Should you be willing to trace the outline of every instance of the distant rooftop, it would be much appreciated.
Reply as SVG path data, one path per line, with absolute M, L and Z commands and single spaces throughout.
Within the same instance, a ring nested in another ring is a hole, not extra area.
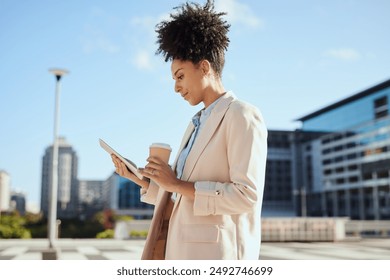
M 346 98 L 339 101 L 323 108 L 298 119 L 295 121 L 306 121 L 327 112 L 342 106 L 349 103 L 370 95 L 375 93 L 383 89 L 390 87 L 390 79 L 379 84 L 367 89 L 363 91 Z
M 62 136 L 59 136 L 58 138 L 58 142 L 59 146 L 64 147 L 69 147 L 72 146 L 68 143 L 70 142 L 67 142 L 66 138 Z

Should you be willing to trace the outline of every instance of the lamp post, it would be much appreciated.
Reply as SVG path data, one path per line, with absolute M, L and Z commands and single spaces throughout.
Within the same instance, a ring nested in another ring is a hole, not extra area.
M 54 251 L 54 259 L 56 259 L 56 251 L 54 245 L 54 240 L 56 239 L 57 227 L 56 219 L 57 213 L 58 180 L 58 137 L 59 115 L 59 105 L 60 85 L 61 77 L 64 75 L 70 73 L 64 69 L 51 68 L 53 69 L 49 69 L 49 72 L 55 75 L 56 81 L 55 105 L 54 122 L 54 135 L 52 157 L 52 182 L 51 187 L 49 193 L 49 200 L 48 223 L 49 251 Z
M 306 217 L 307 216 L 307 212 L 306 197 L 306 191 L 305 187 L 302 187 L 300 191 L 301 197 L 301 215 L 302 217 Z
M 306 190 L 304 186 L 303 186 L 299 189 L 295 189 L 293 192 L 293 193 L 297 198 L 297 200 L 299 195 L 300 204 L 301 216 L 302 217 L 306 217 L 307 215 L 307 208 L 306 195 Z

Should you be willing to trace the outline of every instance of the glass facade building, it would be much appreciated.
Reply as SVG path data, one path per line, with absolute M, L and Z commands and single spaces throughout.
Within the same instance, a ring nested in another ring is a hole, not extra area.
M 303 132 L 311 132 L 315 131 L 323 133 L 319 138 L 302 144 L 303 179 L 302 183 L 305 189 L 307 204 L 307 214 L 313 216 L 346 216 L 355 219 L 373 219 L 377 220 L 390 218 L 390 110 L 389 102 L 390 98 L 390 80 L 389 80 L 368 89 L 301 118 Z
M 144 203 L 140 201 L 140 186 L 129 180 L 121 177 L 119 177 L 118 203 L 118 209 L 123 211 L 116 211 L 119 213 L 123 212 L 128 214 L 132 216 L 136 219 L 152 218 L 154 206 L 149 204 Z
M 265 184 L 262 213 L 262 217 L 289 217 L 297 215 L 302 215 L 302 209 L 303 179 L 307 170 L 303 169 L 302 153 L 303 144 L 316 139 L 324 133 L 318 132 L 310 132 L 299 130 L 292 131 L 280 130 L 268 130 L 268 148 L 266 170 Z
M 96 213 L 105 209 L 105 204 L 106 204 L 104 192 L 104 181 L 98 180 L 79 180 L 78 183 L 78 215 L 81 220 L 84 220 L 93 217 Z

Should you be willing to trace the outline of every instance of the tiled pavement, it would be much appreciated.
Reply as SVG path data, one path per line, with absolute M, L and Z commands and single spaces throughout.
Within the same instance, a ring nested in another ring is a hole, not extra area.
M 319 242 L 307 243 L 303 242 L 267 243 L 263 243 L 261 248 L 260 259 L 269 260 L 390 260 L 390 239 L 361 239 L 361 240 L 337 242 L 333 243 L 329 242 Z
M 268 260 L 361 260 L 367 259 L 378 260 L 390 260 L 390 239 L 360 239 L 362 240 L 346 241 L 333 243 L 327 242 L 309 242 L 305 243 L 293 242 L 269 243 L 263 243 L 261 249 L 259 259 Z M 55 243 L 56 247 L 60 249 L 59 259 L 64 260 L 139 260 L 141 255 L 145 240 L 109 240 L 87 239 L 60 239 Z M 31 239 L 29 240 L 0 240 L 0 260 L 38 260 L 42 259 L 42 252 L 48 248 L 48 239 Z
M 59 249 L 59 259 L 64 260 L 135 260 L 140 259 L 143 250 L 144 240 L 133 240 L 129 241 L 119 240 L 80 239 L 60 239 L 55 243 L 55 247 Z M 0 260 L 37 260 L 42 259 L 42 252 L 48 249 L 48 240 L 44 239 L 31 239 L 29 240 L 0 240 Z

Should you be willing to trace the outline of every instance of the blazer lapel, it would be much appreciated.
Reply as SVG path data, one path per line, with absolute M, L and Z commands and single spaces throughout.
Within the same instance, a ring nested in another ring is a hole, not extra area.
M 229 92 L 227 92 L 218 103 L 211 113 L 204 126 L 199 133 L 187 158 L 185 166 L 183 173 L 182 180 L 187 181 L 190 177 L 195 166 L 197 161 L 215 132 L 218 126 L 222 120 L 231 102 L 235 99 L 234 95 Z

